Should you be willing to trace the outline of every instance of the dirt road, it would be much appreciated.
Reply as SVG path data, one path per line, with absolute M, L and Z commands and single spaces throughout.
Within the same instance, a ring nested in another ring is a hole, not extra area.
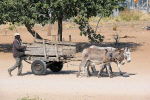
M 30 65 L 24 62 L 23 72 L 24 76 L 16 76 L 17 70 L 15 70 L 12 74 L 14 75 L 11 77 L 9 76 L 7 71 L 8 67 L 12 66 L 14 64 L 14 60 L 11 53 L 7 52 L 8 53 L 0 52 L 0 99 L 3 100 L 17 100 L 17 98 L 26 97 L 26 96 L 35 97 L 39 97 L 45 100 L 150 100 L 150 52 L 149 54 L 150 48 L 150 36 L 149 31 L 140 30 L 136 30 L 129 27 L 127 31 L 127 29 L 123 27 L 122 31 L 122 35 L 125 30 L 126 30 L 127 34 L 125 35 L 133 36 L 137 37 L 135 38 L 124 39 L 123 41 L 134 42 L 142 44 L 142 45 L 138 47 L 136 51 L 132 52 L 132 62 L 124 65 L 122 68 L 122 72 L 126 72 L 130 75 L 129 77 L 115 76 L 114 78 L 110 78 L 106 77 L 98 78 L 94 76 L 87 78 L 83 77 L 79 78 L 76 78 L 76 74 L 78 69 L 78 66 L 72 66 L 72 64 L 78 65 L 80 63 L 78 62 L 71 62 L 67 65 L 68 64 L 65 64 L 63 69 L 61 72 L 57 73 L 53 73 L 49 71 L 47 75 L 43 76 L 37 76 L 32 74 L 31 70 Z M 113 70 L 114 72 L 118 72 L 117 68 L 115 64 L 113 64 Z M 112 35 L 110 34 L 106 34 L 106 36 L 110 37 Z M 4 43 L 4 41 L 0 41 L 2 43 Z
M 66 65 L 65 63 L 65 66 L 62 72 L 56 74 L 49 71 L 47 76 L 36 76 L 31 73 L 30 65 L 24 62 L 24 66 L 23 70 L 24 76 L 19 76 L 21 77 L 16 76 L 16 71 L 13 72 L 13 76 L 11 77 L 9 76 L 7 72 L 7 68 L 14 64 L 14 60 L 12 60 L 12 55 L 9 53 L 0 53 L 1 58 L 0 59 L 0 94 L 1 100 L 15 100 L 19 98 L 27 96 L 34 97 L 39 97 L 48 100 L 61 100 L 59 99 L 66 100 L 79 100 L 92 100 L 96 99 L 97 100 L 101 99 L 112 100 L 118 99 L 127 100 L 149 100 L 150 98 L 150 71 L 148 59 L 149 61 L 150 57 L 146 56 L 147 55 L 142 55 L 138 52 L 134 52 L 133 55 L 133 60 L 131 63 L 125 65 L 122 69 L 125 72 L 129 73 L 131 77 L 124 77 L 118 76 L 110 79 L 109 77 L 98 78 L 95 76 L 88 78 L 76 78 L 76 72 L 78 68 L 77 66 L 70 66 L 70 64 Z M 113 64 L 113 69 L 116 73 L 117 72 L 116 65 Z M 146 57 L 147 59 L 144 60 L 139 58 L 139 59 L 134 60 L 137 57 L 142 57 L 142 58 Z M 72 62 L 72 64 L 77 64 L 80 62 Z M 141 55 L 134 55 L 138 53 Z

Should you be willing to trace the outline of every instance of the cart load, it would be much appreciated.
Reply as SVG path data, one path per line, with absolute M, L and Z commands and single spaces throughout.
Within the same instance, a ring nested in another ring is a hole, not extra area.
M 76 45 L 75 43 L 65 42 L 54 42 L 42 40 L 44 41 L 40 42 L 42 41 L 38 42 L 30 43 L 26 44 L 27 46 L 25 53 L 26 57 L 26 61 L 30 63 L 31 63 L 31 68 L 33 73 L 37 75 L 45 74 L 46 73 L 46 69 L 48 68 L 52 71 L 55 72 L 59 72 L 63 68 L 63 64 L 66 62 L 70 61 L 72 57 L 73 59 L 76 52 Z

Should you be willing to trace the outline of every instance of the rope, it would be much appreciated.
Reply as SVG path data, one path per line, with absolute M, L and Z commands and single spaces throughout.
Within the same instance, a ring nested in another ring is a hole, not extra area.
M 33 64 L 30 62 L 25 59 L 24 60 L 24 61 L 30 64 Z
M 80 65 L 74 64 L 67 64 L 70 65 L 74 66 L 78 66 Z

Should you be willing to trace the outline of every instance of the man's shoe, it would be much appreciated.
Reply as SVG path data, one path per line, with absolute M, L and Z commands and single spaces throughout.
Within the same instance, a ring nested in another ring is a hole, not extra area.
M 10 76 L 12 76 L 11 72 L 8 68 L 8 72 Z

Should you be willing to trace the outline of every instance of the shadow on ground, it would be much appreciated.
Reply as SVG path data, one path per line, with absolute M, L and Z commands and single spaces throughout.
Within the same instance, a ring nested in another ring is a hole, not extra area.
M 27 73 L 22 73 L 23 76 L 28 75 L 34 74 L 31 72 L 25 72 Z
M 57 72 L 53 72 L 49 70 L 47 70 L 47 75 L 59 75 L 72 74 L 76 74 L 77 72 L 78 71 L 74 71 L 70 70 Z
M 132 51 L 136 50 L 139 46 L 142 46 L 142 44 L 138 44 L 133 42 L 121 42 L 116 44 L 111 42 L 104 42 L 99 44 L 93 43 L 84 42 L 80 42 L 76 44 L 76 45 L 77 52 L 82 52 L 83 50 L 84 49 L 90 47 L 92 45 L 98 46 L 101 47 L 112 47 L 119 48 L 123 48 L 127 47 L 132 49 Z
M 0 52 L 7 52 L 5 53 L 9 52 L 12 52 L 12 44 L 0 44 Z
M 61 75 L 72 74 L 76 74 L 78 72 L 76 71 L 70 71 L 72 70 L 66 71 L 54 72 L 53 72 L 49 70 L 48 69 L 45 75 Z M 22 74 L 24 76 L 28 75 L 32 75 L 34 73 L 30 72 L 27 72 Z M 42 76 L 44 76 L 43 74 Z
M 39 76 L 43 76 L 47 75 L 45 76 L 50 75 L 63 75 L 72 74 L 77 75 L 75 74 L 79 71 L 70 71 L 72 70 L 67 71 L 53 72 L 49 70 L 48 69 L 45 75 L 41 75 Z M 119 72 L 113 72 L 112 76 L 114 76 L 111 78 L 120 77 L 129 77 L 135 75 L 137 74 L 133 73 L 122 72 L 123 76 L 122 74 L 121 76 Z M 101 77 L 100 75 L 100 78 L 104 78 L 108 77 L 109 79 L 108 73 L 104 72 L 103 72 Z M 98 71 L 96 71 L 96 72 L 90 75 L 90 77 L 98 77 L 97 74 L 98 76 Z M 22 74 L 24 76 L 29 75 L 33 75 L 33 73 L 31 72 L 27 72 Z M 85 76 L 80 76 L 83 77 L 87 77 Z
M 119 72 L 113 72 L 112 77 L 112 78 L 115 77 L 129 77 L 137 74 L 133 73 L 122 72 L 123 76 L 122 74 L 121 76 Z M 102 76 L 99 77 L 101 78 L 106 77 L 110 77 L 108 75 L 108 73 L 104 72 L 103 71 Z M 94 77 L 98 75 L 98 70 L 97 72 L 91 75 L 92 76 Z

